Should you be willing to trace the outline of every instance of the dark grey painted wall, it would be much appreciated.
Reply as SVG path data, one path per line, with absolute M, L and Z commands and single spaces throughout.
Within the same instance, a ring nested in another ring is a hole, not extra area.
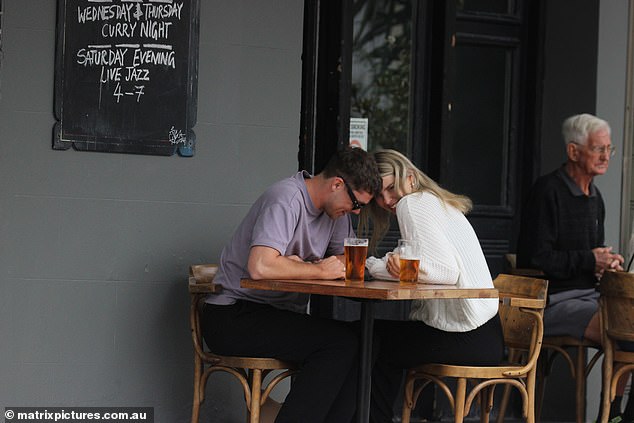
M 299 1 L 201 1 L 200 67 L 197 136 L 197 153 L 193 158 L 167 157 L 52 150 L 54 66 L 56 4 L 54 0 L 3 0 L 0 119 L 0 381 L 0 402 L 5 406 L 155 406 L 156 423 L 189 422 L 192 393 L 192 351 L 188 325 L 187 269 L 191 263 L 216 262 L 222 246 L 257 195 L 273 181 L 296 172 L 299 124 L 303 3 Z M 204 414 L 213 422 L 244 422 L 241 387 L 222 375 L 211 389 Z

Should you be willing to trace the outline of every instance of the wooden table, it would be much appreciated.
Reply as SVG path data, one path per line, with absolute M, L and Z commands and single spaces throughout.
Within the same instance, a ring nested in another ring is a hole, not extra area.
M 361 339 L 359 385 L 357 412 L 358 422 L 365 423 L 369 421 L 371 378 L 371 361 L 374 312 L 374 300 L 448 299 L 463 298 L 498 298 L 498 291 L 493 288 L 463 289 L 450 285 L 412 284 L 399 284 L 399 282 L 378 280 L 363 282 L 346 282 L 342 280 L 263 280 L 241 279 L 241 287 L 253 289 L 347 297 L 361 300 Z

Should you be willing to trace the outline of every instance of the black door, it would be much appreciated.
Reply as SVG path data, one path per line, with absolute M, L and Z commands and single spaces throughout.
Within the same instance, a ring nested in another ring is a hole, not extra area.
M 441 113 L 438 143 L 438 168 L 431 171 L 442 185 L 453 191 L 467 194 L 475 204 L 469 218 L 479 238 L 494 277 L 504 269 L 503 255 L 513 250 L 521 200 L 522 177 L 532 178 L 531 172 L 524 172 L 521 166 L 525 152 L 521 146 L 532 152 L 531 125 L 535 101 L 534 41 L 538 34 L 529 21 L 537 12 L 526 9 L 530 6 L 535 7 L 535 1 L 446 1 L 445 18 L 443 71 L 445 76 L 439 107 Z

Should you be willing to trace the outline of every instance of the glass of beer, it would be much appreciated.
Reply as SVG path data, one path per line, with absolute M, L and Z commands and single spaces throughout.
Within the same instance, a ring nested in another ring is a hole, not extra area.
M 399 279 L 401 283 L 414 283 L 418 282 L 419 269 L 420 263 L 420 250 L 418 241 L 401 239 L 398 242 L 397 253 L 399 254 L 400 270 Z
M 363 281 L 364 277 L 365 265 L 368 248 L 368 239 L 364 238 L 345 238 L 344 241 L 345 267 L 345 281 Z

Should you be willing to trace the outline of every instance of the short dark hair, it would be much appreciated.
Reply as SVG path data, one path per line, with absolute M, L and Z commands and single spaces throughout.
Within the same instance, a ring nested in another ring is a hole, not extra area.
M 373 195 L 377 195 L 381 192 L 382 186 L 382 179 L 379 173 L 377 165 L 372 155 L 360 148 L 352 147 L 348 146 L 340 150 L 331 157 L 321 173 L 324 177 L 329 178 L 338 176 L 343 178 L 354 190 L 364 191 Z

